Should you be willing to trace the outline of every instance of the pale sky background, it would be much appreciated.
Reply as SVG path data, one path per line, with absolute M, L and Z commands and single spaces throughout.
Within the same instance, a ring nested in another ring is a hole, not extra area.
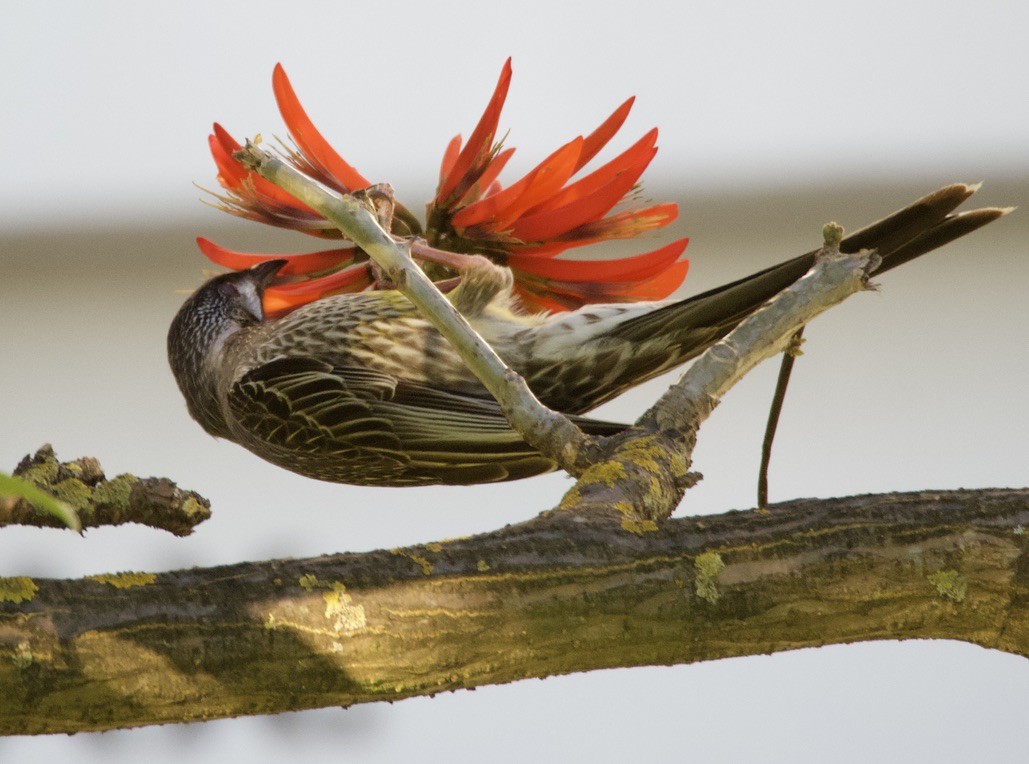
M 271 94 L 271 67 L 283 61 L 305 107 L 336 148 L 368 177 L 391 182 L 415 211 L 431 193 L 442 149 L 453 134 L 473 129 L 507 55 L 514 57 L 514 78 L 501 125 L 518 151 L 510 169 L 523 171 L 575 134 L 590 130 L 628 95 L 638 95 L 634 112 L 611 148 L 620 150 L 657 124 L 661 152 L 643 179 L 654 196 L 683 201 L 675 234 L 692 236 L 689 291 L 698 291 L 813 246 L 826 218 L 859 227 L 945 182 L 986 180 L 982 203 L 1026 206 L 1029 183 L 1029 6 L 1022 2 L 853 2 L 715 3 L 280 3 L 5 2 L 0 8 L 1 145 L 6 149 L 0 195 L 0 470 L 49 439 L 64 458 L 96 454 L 110 473 L 164 474 L 212 498 L 216 517 L 187 541 L 136 528 L 91 531 L 85 538 L 25 528 L 0 531 L 0 575 L 78 576 L 112 570 L 150 570 L 397 546 L 490 530 L 554 504 L 570 483 L 559 474 L 501 486 L 393 491 L 318 484 L 275 469 L 231 444 L 213 441 L 188 419 L 163 360 L 165 327 L 205 262 L 192 247 L 197 233 L 240 248 L 308 247 L 314 242 L 227 219 L 200 205 L 194 183 L 215 186 L 205 138 L 215 119 L 237 136 L 285 134 Z M 1029 662 L 956 642 L 864 644 L 678 667 L 607 671 L 374 706 L 95 735 L 0 740 L 0 761 L 243 761 L 548 760 L 769 761 L 1023 761 Z M 775 498 L 937 488 L 1027 484 L 1028 227 L 1021 211 L 967 241 L 885 277 L 882 294 L 862 296 L 814 325 L 791 388 L 772 479 Z M 776 369 L 768 365 L 730 394 L 702 433 L 695 465 L 707 476 L 680 511 L 709 513 L 751 506 L 759 437 Z M 631 418 L 663 389 L 657 381 L 600 411 L 609 418 Z M 288 524 L 260 509 L 295 505 Z

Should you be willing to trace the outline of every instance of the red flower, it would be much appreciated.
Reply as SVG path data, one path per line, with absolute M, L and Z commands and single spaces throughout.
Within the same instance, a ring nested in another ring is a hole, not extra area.
M 497 179 L 515 149 L 502 149 L 495 139 L 512 72 L 509 58 L 485 111 L 464 147 L 459 135 L 450 142 L 444 154 L 436 196 L 428 208 L 425 238 L 432 247 L 456 252 L 485 254 L 513 269 L 520 298 L 527 306 L 551 310 L 575 309 L 585 303 L 661 299 L 676 291 L 685 277 L 689 261 L 679 259 L 689 240 L 681 239 L 647 254 L 611 260 L 578 260 L 555 257 L 565 250 L 611 239 L 629 238 L 673 222 L 678 207 L 671 203 L 610 213 L 632 190 L 656 153 L 656 128 L 606 164 L 573 181 L 573 177 L 610 141 L 626 119 L 634 99 L 628 99 L 592 133 L 566 143 L 517 182 L 503 188 Z M 298 280 L 273 286 L 266 294 L 266 310 L 278 314 L 331 293 L 375 287 L 365 254 L 352 247 L 299 255 L 233 253 L 204 239 L 197 239 L 203 253 L 217 263 L 236 270 L 266 259 L 285 258 L 291 263 L 280 275 Z M 221 207 L 232 214 L 326 238 L 342 238 L 340 231 L 296 199 L 244 168 L 231 155 L 240 145 L 216 123 L 209 142 L 226 196 L 220 196 Z M 275 67 L 272 88 L 295 147 L 285 149 L 286 158 L 302 171 L 342 193 L 363 189 L 371 183 L 333 150 L 303 110 L 280 64 Z M 422 234 L 412 213 L 398 205 L 392 233 L 399 236 Z

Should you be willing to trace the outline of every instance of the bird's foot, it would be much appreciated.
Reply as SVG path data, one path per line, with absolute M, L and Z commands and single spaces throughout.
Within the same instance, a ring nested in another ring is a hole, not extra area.
M 514 283 L 513 274 L 509 268 L 497 265 L 483 255 L 466 256 L 467 260 L 460 270 L 460 284 L 449 293 L 449 298 L 459 312 L 468 317 L 479 315 L 501 293 L 509 293 Z
M 513 284 L 513 277 L 509 268 L 498 265 L 485 256 L 456 253 L 431 247 L 423 238 L 410 239 L 410 249 L 412 256 L 424 263 L 440 266 L 458 274 L 459 282 L 455 289 L 451 280 L 437 281 L 442 291 L 448 292 L 452 302 L 463 315 L 472 316 L 479 314 L 499 294 L 510 290 Z
M 369 209 L 375 216 L 383 230 L 390 233 L 393 223 L 393 218 L 396 205 L 392 186 L 387 183 L 379 183 L 358 191 L 352 192 L 351 196 Z

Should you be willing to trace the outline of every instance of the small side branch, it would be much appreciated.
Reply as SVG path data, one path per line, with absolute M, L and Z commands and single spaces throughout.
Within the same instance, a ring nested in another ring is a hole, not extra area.
M 174 482 L 164 478 L 139 478 L 126 473 L 107 480 L 98 461 L 90 456 L 69 462 L 59 462 L 51 446 L 46 444 L 30 457 L 25 457 L 13 473 L 72 506 L 77 512 L 83 528 L 136 523 L 182 536 L 190 535 L 196 525 L 211 517 L 210 502 L 197 493 L 178 488 Z M 0 527 L 8 525 L 23 525 L 41 527 L 65 527 L 58 518 L 40 512 L 24 499 L 0 495 Z
M 783 355 L 763 439 L 758 479 L 757 500 L 758 509 L 768 506 L 768 476 L 773 445 L 784 403 L 789 380 L 791 376 L 796 357 L 801 353 L 800 348 L 803 341 L 803 325 L 793 336 Z
M 636 532 L 654 531 L 657 522 L 668 518 L 680 502 L 685 491 L 701 478 L 689 468 L 699 428 L 727 391 L 763 360 L 783 351 L 796 331 L 821 313 L 855 293 L 868 289 L 868 277 L 881 260 L 873 251 L 841 255 L 838 246 L 843 230 L 831 223 L 822 230 L 826 243 L 818 254 L 813 268 L 700 356 L 679 379 L 630 429 L 605 443 L 607 457 L 584 471 L 578 484 L 563 498 L 559 510 L 577 512 L 592 511 L 611 512 L 611 508 L 621 515 L 624 528 Z
M 520 376 L 509 368 L 414 262 L 406 246 L 398 243 L 381 226 L 372 207 L 351 196 L 343 196 L 308 177 L 258 146 L 248 143 L 247 147 L 235 154 L 236 158 L 246 166 L 316 211 L 335 225 L 373 260 L 393 283 L 454 346 L 466 364 L 501 405 L 511 425 L 530 444 L 542 453 L 555 459 L 567 471 L 576 475 L 581 471 L 580 454 L 593 441 L 563 415 L 544 406 L 534 395 Z

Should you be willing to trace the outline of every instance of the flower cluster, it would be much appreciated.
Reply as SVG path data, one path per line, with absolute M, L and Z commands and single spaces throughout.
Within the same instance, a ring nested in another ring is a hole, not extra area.
M 602 260 L 559 257 L 566 250 L 608 240 L 630 238 L 671 223 L 678 213 L 675 203 L 613 210 L 630 195 L 656 153 L 656 127 L 613 159 L 581 177 L 575 177 L 613 138 L 629 114 L 634 99 L 625 100 L 594 132 L 564 144 L 518 181 L 503 187 L 497 178 L 515 150 L 497 142 L 497 129 L 513 71 L 508 58 L 489 103 L 466 143 L 457 135 L 444 152 L 436 195 L 428 207 L 424 231 L 415 216 L 397 204 L 392 233 L 398 236 L 421 236 L 434 248 L 456 252 L 483 254 L 513 269 L 516 290 L 527 308 L 557 311 L 577 308 L 586 303 L 662 299 L 676 290 L 685 278 L 689 261 L 680 258 L 689 240 L 683 238 L 653 251 L 630 257 Z M 329 294 L 373 288 L 377 285 L 366 254 L 352 245 L 302 254 L 260 254 L 231 251 L 201 237 L 197 242 L 204 254 L 217 264 L 234 269 L 245 269 L 261 261 L 280 258 L 288 261 L 276 284 L 267 290 L 264 307 L 271 314 L 280 314 Z M 208 141 L 225 195 L 218 196 L 222 208 L 235 215 L 329 239 L 342 239 L 341 232 L 310 208 L 240 164 L 232 155 L 241 146 L 217 123 Z M 272 89 L 294 145 L 285 149 L 286 158 L 299 170 L 343 194 L 373 185 L 330 146 L 302 107 L 281 65 L 275 66 Z

